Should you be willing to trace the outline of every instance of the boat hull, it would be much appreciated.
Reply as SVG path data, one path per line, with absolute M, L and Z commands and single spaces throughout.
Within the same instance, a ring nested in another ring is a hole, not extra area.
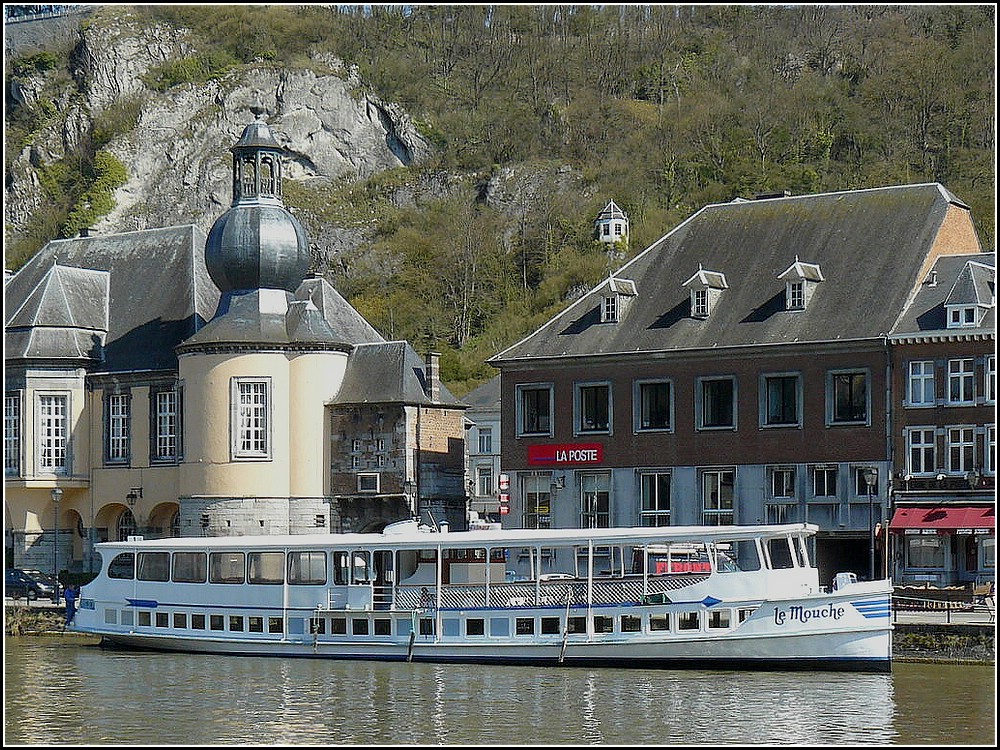
M 811 654 L 814 638 L 790 637 L 763 649 L 759 638 L 749 642 L 739 638 L 725 644 L 702 643 L 694 644 L 607 644 L 581 643 L 562 648 L 561 644 L 526 646 L 491 644 L 443 645 L 419 645 L 410 650 L 406 645 L 393 643 L 358 645 L 331 643 L 313 645 L 286 641 L 265 642 L 211 641 L 191 638 L 120 634 L 102 636 L 102 648 L 247 656 L 427 662 L 440 663 L 533 665 L 544 666 L 784 671 L 809 670 L 887 673 L 891 671 L 891 658 L 868 655 L 875 644 L 887 638 L 883 633 L 868 634 L 845 634 L 838 638 L 824 640 L 838 649 L 832 654 Z

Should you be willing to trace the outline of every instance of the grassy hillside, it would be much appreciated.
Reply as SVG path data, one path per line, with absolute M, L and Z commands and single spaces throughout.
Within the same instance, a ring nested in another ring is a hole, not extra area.
M 307 67 L 315 50 L 332 54 L 357 67 L 361 77 L 383 100 L 401 103 L 437 148 L 431 163 L 318 195 L 289 189 L 288 203 L 345 205 L 358 209 L 367 205 L 372 242 L 328 271 L 332 280 L 385 335 L 443 351 L 442 372 L 460 393 L 492 373 L 481 362 L 543 321 L 633 252 L 639 251 L 707 203 L 781 190 L 799 194 L 939 180 L 971 206 L 984 247 L 995 248 L 995 31 L 993 5 L 931 6 L 178 6 L 132 6 L 146 20 L 192 28 L 197 49 L 189 58 L 164 64 L 147 82 L 156 91 L 260 61 Z M 608 199 L 614 199 L 632 219 L 630 246 L 612 258 L 591 239 L 591 221 Z M 389 199 L 391 191 L 441 172 L 456 176 L 451 191 L 401 205 Z M 507 193 L 500 198 L 489 192 L 506 178 Z M 511 189 L 511 173 L 526 183 L 523 192 Z M 578 179 L 559 180 L 567 169 Z

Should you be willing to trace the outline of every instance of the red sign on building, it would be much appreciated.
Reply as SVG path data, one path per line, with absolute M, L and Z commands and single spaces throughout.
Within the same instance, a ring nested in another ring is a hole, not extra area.
M 560 465 L 583 464 L 597 464 L 603 462 L 603 446 L 598 443 L 586 443 L 582 444 L 568 444 L 536 445 L 528 446 L 528 464 L 533 465 Z

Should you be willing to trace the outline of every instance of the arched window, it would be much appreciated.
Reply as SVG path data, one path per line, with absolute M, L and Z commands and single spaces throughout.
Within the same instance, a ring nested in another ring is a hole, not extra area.
M 257 195 L 256 180 L 256 165 L 252 155 L 244 159 L 243 163 L 242 182 L 242 192 L 243 196 Z
M 262 157 L 261 162 L 260 191 L 262 195 L 274 195 L 275 190 L 274 179 L 274 165 L 271 157 Z
M 117 522 L 117 536 L 116 541 L 127 541 L 128 536 L 136 534 L 136 526 L 135 519 L 131 511 L 126 508 L 119 516 Z

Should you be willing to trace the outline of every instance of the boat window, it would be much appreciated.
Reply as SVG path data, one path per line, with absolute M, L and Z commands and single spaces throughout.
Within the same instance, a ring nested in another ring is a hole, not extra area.
M 250 552 L 248 556 L 248 582 L 252 584 L 283 584 L 284 552 Z
M 347 585 L 349 582 L 349 556 L 347 552 L 339 550 L 332 553 L 334 578 L 334 585 Z
M 367 583 L 375 577 L 371 573 L 369 562 L 369 553 L 366 551 L 356 551 L 352 553 L 352 583 Z
M 268 617 L 268 633 L 283 633 L 283 619 L 280 617 Z
M 134 579 L 135 555 L 131 552 L 125 552 L 117 555 L 111 562 L 108 568 L 108 577 L 114 579 Z
M 210 629 L 214 631 L 220 631 L 224 630 L 224 615 L 210 615 Z
M 186 613 L 174 613 L 173 622 L 173 628 L 186 629 L 187 627 L 187 617 Z
M 320 617 L 310 618 L 310 633 L 316 635 L 321 635 L 325 634 L 325 619 Z
M 293 551 L 288 553 L 288 580 L 290 584 L 326 584 L 326 557 L 323 551 Z
M 248 619 L 248 631 L 252 632 L 263 633 L 263 618 L 260 616 L 250 616 Z
M 755 540 L 738 540 L 736 541 L 723 541 L 715 542 L 712 546 L 712 550 L 715 556 L 716 570 L 721 573 L 755 571 L 762 567 Z
M 421 618 L 419 624 L 419 635 L 434 635 L 435 631 L 435 620 L 432 618 Z
M 649 615 L 649 631 L 670 631 L 669 613 L 654 613 Z
M 376 618 L 374 621 L 374 635 L 391 635 L 391 620 L 387 618 Z
M 161 628 L 165 628 L 169 627 L 169 613 L 165 612 L 155 612 L 156 623 L 156 627 Z
M 535 623 L 534 618 L 526 617 L 518 617 L 515 622 L 515 633 L 518 635 L 534 635 L 534 627 Z
M 781 537 L 768 540 L 767 548 L 770 561 L 770 567 L 773 569 L 786 569 L 794 567 L 794 561 L 789 537 Z
M 498 618 L 493 616 L 490 620 L 490 635 L 493 637 L 508 637 L 510 634 L 510 622 L 508 618 L 504 617 Z
M 730 627 L 731 617 L 731 611 L 727 609 L 723 610 L 713 610 L 708 613 L 708 628 L 714 628 L 724 629 Z
M 560 618 L 556 617 L 541 617 L 541 634 L 560 634 Z
M 753 614 L 755 610 L 754 608 L 743 608 L 738 610 L 738 618 L 740 623 L 744 622 L 750 618 Z
M 140 611 L 138 614 L 138 626 L 151 626 L 151 612 L 147 610 L 145 611 Z
M 204 614 L 191 614 L 191 628 L 194 629 L 204 630 L 206 623 Z
M 481 618 L 473 618 L 466 621 L 466 635 L 471 636 L 481 636 L 485 634 L 485 621 Z
M 669 545 L 652 545 L 645 548 L 648 558 L 646 569 L 649 575 L 661 575 L 681 573 L 707 573 L 711 571 L 708 551 L 704 544 L 693 544 L 685 543 Z M 639 574 L 643 573 L 643 555 L 644 547 L 633 550 L 632 573 Z
M 331 634 L 340 635 L 346 634 L 346 618 L 339 618 L 331 618 Z
M 232 615 L 229 618 L 229 630 L 232 631 L 240 632 L 244 631 L 244 616 Z
M 352 619 L 352 631 L 353 635 L 367 635 L 369 630 L 368 626 L 369 624 L 367 619 Z
M 245 582 L 245 564 L 243 552 L 219 552 L 210 554 L 209 561 L 210 583 L 241 584 Z
M 640 632 L 641 628 L 641 618 L 633 615 L 621 615 L 620 622 L 620 626 L 621 632 Z
M 572 633 L 580 633 L 585 634 L 587 631 L 587 618 L 584 616 L 573 616 L 567 618 L 567 632 Z
M 152 581 L 170 581 L 170 552 L 144 552 L 138 554 L 137 576 L 139 580 Z
M 609 633 L 613 631 L 614 618 L 609 616 L 594 615 L 593 620 L 595 633 Z
M 699 613 L 695 611 L 679 613 L 677 617 L 677 628 L 679 631 L 686 630 L 698 630 L 700 626 L 700 622 Z
M 798 554 L 798 563 L 799 567 L 808 568 L 812 567 L 810 561 L 808 550 L 806 546 L 806 539 L 799 537 L 792 542 Z
M 172 580 L 176 582 L 186 582 L 205 583 L 207 576 L 207 555 L 203 552 L 174 552 L 172 561 L 173 565 Z

